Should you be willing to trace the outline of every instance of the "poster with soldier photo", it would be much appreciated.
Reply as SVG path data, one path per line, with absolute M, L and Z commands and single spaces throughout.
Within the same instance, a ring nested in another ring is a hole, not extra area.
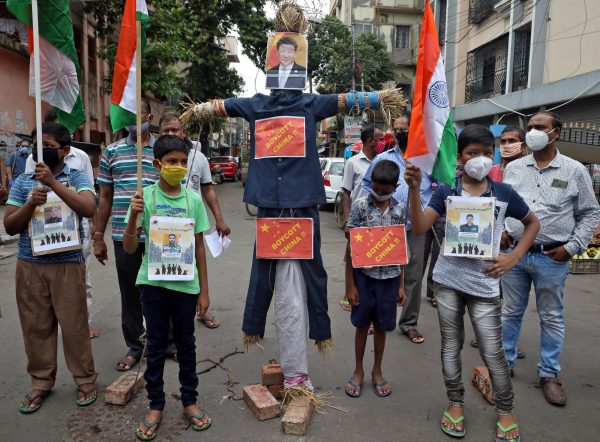
M 148 279 L 156 281 L 186 281 L 194 279 L 195 263 L 195 245 L 194 222 L 193 218 L 182 218 L 163 216 L 151 216 L 150 221 L 148 255 Z
M 450 196 L 447 200 L 446 230 L 443 248 L 443 256 L 464 257 L 482 259 L 493 259 L 493 237 L 495 214 L 495 198 Z
M 79 218 L 77 214 L 53 192 L 48 192 L 46 204 L 36 207 L 29 224 L 29 232 L 33 255 L 36 256 L 80 249 L 81 245 L 79 230 Z

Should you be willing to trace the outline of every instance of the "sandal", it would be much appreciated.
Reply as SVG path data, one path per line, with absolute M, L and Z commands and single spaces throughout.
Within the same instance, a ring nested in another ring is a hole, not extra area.
M 497 442 L 520 442 L 520 434 L 515 438 L 511 439 L 507 439 L 506 437 L 506 433 L 507 433 L 514 430 L 519 428 L 519 424 L 515 422 L 514 424 L 507 426 L 509 427 L 504 427 L 500 421 L 498 421 L 496 425 L 499 430 L 503 433 L 503 437 L 501 438 L 498 437 L 497 432 L 494 433 L 494 441 Z
M 212 420 L 209 416 L 208 421 L 203 424 L 199 426 L 199 425 L 195 424 L 193 419 L 198 419 L 196 420 L 202 421 L 206 415 L 205 411 L 201 410 L 201 414 L 189 413 L 184 413 L 184 417 L 189 421 L 191 428 L 195 431 L 203 431 L 209 428 L 212 424 Z
M 461 430 L 457 430 L 456 427 L 458 424 L 464 421 L 464 414 L 457 418 L 455 420 L 446 409 L 443 414 L 443 417 L 446 417 L 454 426 L 454 428 L 450 428 L 440 421 L 440 426 L 443 432 L 452 437 L 459 438 L 463 438 L 466 433 L 464 426 Z
M 424 337 L 420 334 L 416 328 L 413 328 L 403 333 L 409 338 L 409 339 L 412 343 L 416 344 L 420 344 L 424 341 Z
M 83 407 L 90 405 L 96 401 L 97 399 L 97 389 L 94 385 L 91 389 L 86 390 L 80 386 L 78 388 L 78 394 L 80 393 L 84 395 L 84 399 L 79 399 L 79 395 L 76 403 L 78 406 Z M 91 394 L 89 393 L 93 393 L 93 396 L 90 398 L 87 397 Z
M 432 306 L 432 307 L 437 308 L 437 301 L 435 297 L 431 297 L 429 300 Z
M 118 361 L 115 367 L 118 371 L 128 371 L 134 367 L 140 360 L 142 356 L 138 356 L 126 355 Z
M 362 383 L 358 384 L 357 384 L 352 381 L 353 377 L 350 377 L 347 382 L 347 384 L 345 390 L 346 393 L 349 397 L 356 398 L 360 397 L 362 393 L 362 389 L 363 385 Z M 348 391 L 348 385 L 355 389 L 359 388 L 360 389 L 358 393 Z
M 390 384 L 384 379 L 385 380 L 381 383 L 377 384 L 378 383 L 373 382 L 374 391 L 377 397 L 385 397 L 390 396 L 392 392 Z M 386 386 L 390 386 L 390 390 L 388 392 L 382 393 L 379 390 Z
M 35 412 L 40 409 L 44 401 L 50 393 L 50 390 L 36 390 L 41 393 L 34 395 L 26 394 L 24 399 L 28 401 L 28 406 L 22 401 L 19 405 L 19 411 L 23 414 L 30 414 Z M 37 398 L 42 399 L 33 407 L 29 407 Z
M 147 421 L 146 417 L 143 418 L 142 422 L 146 428 L 143 432 L 138 426 L 135 432 L 137 438 L 143 441 L 150 441 L 156 438 L 159 425 L 162 419 L 162 415 L 152 422 L 151 423 Z M 152 434 L 148 435 L 146 432 L 156 426 L 157 428 Z
M 204 326 L 210 329 L 215 329 L 219 327 L 220 325 L 220 321 L 212 315 L 208 313 L 203 316 L 197 316 L 197 320 L 201 322 Z
M 347 298 L 343 297 L 338 301 L 341 307 L 344 311 L 351 311 L 352 309 L 352 308 Z

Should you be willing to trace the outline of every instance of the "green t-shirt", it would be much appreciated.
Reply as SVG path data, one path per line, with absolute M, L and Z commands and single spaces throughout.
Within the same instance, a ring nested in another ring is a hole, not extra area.
M 195 219 L 194 233 L 198 234 L 209 229 L 210 225 L 203 202 L 197 193 L 182 186 L 178 196 L 169 196 L 162 191 L 157 183 L 144 188 L 144 211 L 142 215 L 142 226 L 145 232 L 149 232 L 150 217 L 154 215 L 190 218 Z M 199 276 L 194 257 L 194 279 L 187 281 L 160 281 L 148 279 L 148 254 L 145 253 L 136 280 L 136 285 L 149 285 L 162 287 L 172 290 L 190 294 L 200 294 Z M 130 217 L 131 208 L 129 208 L 124 222 L 127 223 Z M 149 250 L 149 235 L 146 235 L 146 250 Z

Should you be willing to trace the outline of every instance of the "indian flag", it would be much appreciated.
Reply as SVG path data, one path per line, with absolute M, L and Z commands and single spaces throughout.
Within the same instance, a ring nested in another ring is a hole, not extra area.
M 408 143 L 405 158 L 436 179 L 453 187 L 455 180 L 455 172 L 457 156 L 457 143 L 450 113 L 449 100 L 444 67 L 438 41 L 434 18 L 429 1 L 426 1 L 418 54 L 416 73 L 416 80 L 412 113 L 410 124 Z
M 85 121 L 85 116 L 82 99 L 79 88 L 78 75 L 80 69 L 74 44 L 73 29 L 68 0 L 38 0 L 38 9 L 40 41 L 39 43 L 41 83 L 41 99 L 53 106 L 60 122 L 72 133 Z M 32 16 L 32 0 L 7 0 L 7 9 L 30 29 L 33 27 Z M 34 61 L 32 56 L 30 62 L 30 75 L 29 96 L 35 96 L 34 78 Z M 33 56 L 33 39 L 30 31 L 29 36 L 29 53 Z
M 126 0 L 120 33 L 113 76 L 110 113 L 111 125 L 114 132 L 136 122 L 136 71 L 138 58 L 136 52 L 136 20 L 140 20 L 142 25 L 142 50 L 145 45 L 145 32 L 150 24 L 147 6 L 145 0 Z

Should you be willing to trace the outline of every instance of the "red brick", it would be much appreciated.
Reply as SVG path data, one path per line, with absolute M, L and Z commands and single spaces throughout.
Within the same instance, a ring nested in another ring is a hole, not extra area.
M 283 391 L 284 387 L 282 383 L 278 385 L 271 385 L 266 387 L 277 400 L 281 400 L 283 397 Z
M 106 388 L 104 397 L 106 403 L 118 405 L 126 405 L 131 399 L 135 391 L 143 387 L 144 383 L 142 372 L 136 380 L 136 373 L 125 373 L 118 378 Z
M 279 416 L 280 404 L 264 385 L 258 384 L 245 386 L 243 390 L 243 399 L 258 420 L 267 420 Z
M 492 395 L 492 386 L 488 370 L 485 366 L 478 366 L 474 368 L 472 377 L 471 381 L 474 386 L 479 390 L 484 399 L 488 402 L 493 405 L 494 403 Z
M 283 374 L 281 368 L 279 364 L 270 364 L 262 367 L 261 374 L 262 380 L 262 384 L 266 386 L 279 385 L 283 384 L 284 380 Z
M 288 405 L 281 421 L 283 431 L 287 434 L 300 435 L 305 435 L 309 425 L 313 410 L 313 402 L 307 397 L 300 397 L 292 400 Z

